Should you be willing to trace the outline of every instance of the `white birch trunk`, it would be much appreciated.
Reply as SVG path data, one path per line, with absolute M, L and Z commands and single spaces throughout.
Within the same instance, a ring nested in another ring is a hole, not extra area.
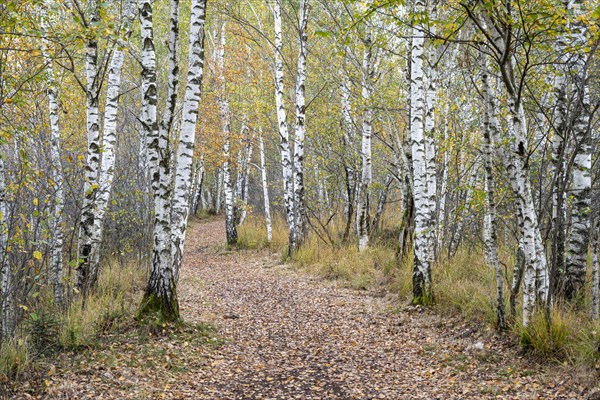
M 179 4 L 178 0 L 171 0 L 170 21 L 170 33 L 168 45 L 169 67 L 168 88 L 165 107 L 160 125 L 156 130 L 157 119 L 156 110 L 157 97 L 156 78 L 156 58 L 154 48 L 152 12 L 152 3 L 148 0 L 142 0 L 140 4 L 140 19 L 142 27 L 142 84 L 143 88 L 142 109 L 142 118 L 146 134 L 152 185 L 154 196 L 154 216 L 152 262 L 147 288 L 139 312 L 139 316 L 157 313 L 160 319 L 177 320 L 179 315 L 175 286 L 177 278 L 174 271 L 172 256 L 171 206 L 172 186 L 170 136 L 173 126 L 174 112 L 177 98 L 178 74 L 178 67 L 176 54 L 179 28 L 178 22 Z
M 188 61 L 188 71 L 178 141 L 174 183 L 174 190 L 171 215 L 172 239 L 173 246 L 172 251 L 174 280 L 170 290 L 175 290 L 175 282 L 180 270 L 184 251 L 184 244 L 189 214 L 189 209 L 192 161 L 194 153 L 196 124 L 197 122 L 204 66 L 204 32 L 206 12 L 206 0 L 192 0 Z
M 284 203 L 289 230 L 289 242 L 288 255 L 292 254 L 294 250 L 292 245 L 296 236 L 296 221 L 294 213 L 293 166 L 289 138 L 289 133 L 284 98 L 284 82 L 283 59 L 282 53 L 283 47 L 281 10 L 282 4 L 282 0 L 274 0 L 273 15 L 274 13 L 274 21 L 275 83 L 275 93 L 280 141 L 280 147 L 282 162 Z
M 63 260 L 62 255 L 64 238 L 64 234 L 62 228 L 62 221 L 64 205 L 63 177 L 62 166 L 60 156 L 60 138 L 59 111 L 57 87 L 52 66 L 52 59 L 49 54 L 45 40 L 42 43 L 42 52 L 47 64 L 46 72 L 48 84 L 48 97 L 50 128 L 51 133 L 50 138 L 51 143 L 50 154 L 52 169 L 51 175 L 52 179 L 52 184 L 55 190 L 53 216 L 50 223 L 51 235 L 50 262 L 49 268 L 50 272 L 50 282 L 53 286 L 54 292 L 54 303 L 60 307 L 64 302 L 63 275 Z M 45 9 L 42 18 L 43 30 L 47 30 L 46 19 L 47 17 Z M 53 2 L 52 0 L 46 0 L 45 7 L 50 8 Z
M 272 225 L 270 209 L 270 204 L 268 188 L 267 179 L 267 174 L 265 158 L 265 153 L 262 129 L 259 136 L 259 146 L 261 169 L 261 175 L 263 192 L 264 208 L 265 217 L 267 233 L 267 238 L 268 242 L 272 242 Z
M 436 156 L 435 133 L 435 109 L 437 101 L 437 86 L 438 75 L 436 70 L 437 52 L 432 43 L 429 43 L 427 69 L 425 76 L 426 86 L 426 111 L 424 125 L 425 146 L 427 186 L 427 194 L 429 203 L 429 218 L 430 222 L 429 239 L 429 248 L 433 250 L 429 255 L 431 264 L 435 261 L 436 255 L 437 236 L 439 227 L 437 221 L 436 215 L 437 197 L 437 175 Z M 429 14 L 430 18 L 435 19 L 435 3 L 433 3 Z
M 95 204 L 98 188 L 98 183 L 100 164 L 99 105 L 99 81 L 100 77 L 98 71 L 98 46 L 97 37 L 93 36 L 88 39 L 86 46 L 86 59 L 85 63 L 86 75 L 86 118 L 87 150 L 86 163 L 84 171 L 84 194 L 82 204 L 82 213 L 78 235 L 78 265 L 76 271 L 76 287 L 83 292 L 83 297 L 85 298 L 89 280 L 93 230 L 95 215 Z M 99 7 L 98 0 L 92 0 L 90 4 L 91 14 L 88 22 L 92 25 L 99 23 Z
M 13 321 L 11 296 L 12 288 L 11 280 L 12 272 L 7 258 L 8 236 L 8 220 L 7 207 L 4 156 L 3 145 L 0 144 L 0 174 L 0 283 L 1 287 L 0 308 L 0 319 L 2 338 L 7 338 L 11 336 L 14 330 Z
M 307 28 L 309 12 L 309 0 L 300 0 L 300 18 L 299 29 L 300 49 L 297 66 L 296 95 L 296 116 L 294 150 L 294 205 L 295 209 L 294 214 L 296 221 L 295 223 L 294 242 L 289 244 L 294 252 L 304 241 L 306 234 L 307 217 L 305 199 L 304 176 L 304 144 L 306 131 L 305 120 L 306 116 L 305 93 L 305 83 L 307 71 L 307 57 L 308 53 L 307 42 L 308 39 Z
M 498 256 L 497 233 L 496 207 L 495 194 L 495 181 L 493 173 L 494 135 L 493 131 L 497 127 L 492 127 L 492 123 L 496 120 L 495 114 L 496 110 L 490 106 L 492 104 L 487 97 L 489 96 L 489 78 L 487 74 L 487 66 L 483 66 L 484 75 L 482 79 L 484 83 L 484 123 L 483 129 L 484 137 L 483 152 L 485 176 L 485 200 L 486 212 L 484 218 L 484 245 L 486 264 L 495 271 L 496 279 L 496 299 L 497 325 L 498 329 L 503 330 L 506 328 L 506 322 L 504 302 L 504 279 Z
M 364 104 L 364 110 L 362 128 L 362 140 L 361 144 L 362 166 L 361 178 L 358 187 L 358 196 L 357 215 L 356 219 L 358 238 L 358 245 L 359 251 L 365 250 L 369 243 L 370 215 L 369 216 L 371 183 L 372 179 L 372 158 L 371 154 L 372 128 L 372 108 L 371 104 L 372 82 L 372 47 L 371 34 L 369 33 L 364 41 L 364 51 L 362 69 L 362 100 Z
M 225 212 L 226 240 L 229 245 L 234 245 L 238 239 L 235 216 L 236 212 L 235 208 L 234 190 L 231 169 L 231 157 L 230 153 L 231 141 L 231 118 L 227 96 L 224 72 L 224 58 L 226 41 L 225 30 L 225 23 L 222 23 L 219 49 L 216 62 L 218 71 L 219 87 L 220 96 L 219 101 L 219 107 L 221 115 L 223 135 L 224 135 L 223 156 L 223 181 L 225 200 Z
M 194 192 L 193 196 L 192 201 L 191 211 L 193 215 L 196 215 L 201 202 L 203 184 L 204 182 L 204 173 L 205 175 L 204 167 L 204 155 L 201 153 L 196 170 L 194 188 Z
M 91 238 L 90 269 L 90 284 L 95 285 L 98 275 L 100 261 L 101 245 L 104 217 L 108 207 L 112 186 L 116 156 L 115 151 L 117 136 L 118 103 L 120 94 L 122 69 L 125 57 L 125 50 L 131 31 L 131 23 L 134 16 L 134 0 L 128 0 L 125 5 L 122 25 L 126 33 L 124 41 L 119 40 L 114 47 L 108 72 L 106 101 L 104 113 L 104 125 L 101 149 L 102 149 L 101 165 L 99 174 L 93 231 Z
M 426 150 L 424 131 L 424 121 L 426 110 L 425 90 L 423 65 L 424 61 L 423 49 L 424 45 L 424 32 L 422 26 L 418 25 L 412 29 L 410 84 L 410 125 L 413 173 L 413 190 L 415 209 L 415 227 L 414 250 L 413 281 L 413 301 L 420 303 L 432 300 L 431 279 L 431 254 L 429 235 L 429 220 L 431 214 L 427 183 L 427 173 Z M 423 0 L 416 0 L 414 10 L 418 13 L 424 11 L 424 4 Z
M 341 91 L 341 107 L 343 135 L 343 143 L 346 150 L 344 156 L 344 163 L 346 183 L 346 190 L 344 191 L 345 205 L 346 225 L 344 230 L 343 241 L 345 242 L 349 239 L 354 211 L 354 206 L 356 195 L 356 166 L 354 154 L 354 137 L 355 139 L 354 124 L 352 118 L 351 96 L 350 87 L 350 78 L 343 68 L 339 71 L 342 76 Z
M 246 148 L 246 158 L 244 166 L 243 179 L 243 185 L 242 206 L 240 219 L 239 223 L 243 224 L 246 218 L 248 209 L 249 189 L 250 167 L 252 158 L 254 135 L 247 141 Z
M 592 180 L 591 171 L 592 164 L 590 116 L 591 104 L 588 83 L 585 47 L 588 43 L 585 24 L 578 18 L 586 13 L 583 0 L 573 1 L 572 30 L 572 44 L 577 48 L 571 55 L 568 65 L 571 71 L 575 71 L 574 75 L 575 109 L 576 116 L 573 125 L 573 137 L 575 144 L 575 154 L 572 169 L 572 181 L 570 194 L 573 198 L 571 205 L 571 226 L 567 238 L 567 248 L 565 266 L 566 272 L 565 293 L 568 299 L 574 299 L 584 289 L 585 285 L 590 237 Z

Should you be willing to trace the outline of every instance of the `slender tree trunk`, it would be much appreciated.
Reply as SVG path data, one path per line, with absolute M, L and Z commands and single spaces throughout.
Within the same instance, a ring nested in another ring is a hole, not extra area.
M 248 139 L 246 145 L 245 151 L 246 157 L 244 165 L 243 174 L 243 186 L 241 212 L 239 224 L 243 224 L 246 218 L 248 209 L 249 190 L 250 168 L 252 158 L 253 148 L 254 135 Z
M 375 214 L 373 220 L 372 224 L 371 233 L 379 231 L 381 227 L 380 225 L 385 208 L 390 187 L 393 181 L 393 178 L 391 174 L 388 174 L 385 179 L 383 184 L 383 188 L 379 191 L 379 195 Z
M 600 241 L 600 216 L 597 216 L 597 220 L 595 224 L 592 236 L 592 307 L 592 314 L 591 312 L 592 319 L 597 320 L 600 316 L 600 268 L 599 261 Z
M 7 189 L 5 179 L 4 150 L 4 145 L 0 143 L 0 283 L 1 287 L 0 308 L 0 318 L 2 338 L 7 338 L 11 336 L 14 330 L 11 295 L 12 297 L 12 282 L 11 284 L 12 271 L 9 263 L 7 259 L 8 235 L 8 216 L 7 201 L 6 197 L 7 193 Z
M 345 174 L 345 219 L 346 221 L 342 240 L 345 244 L 349 239 L 354 213 L 354 206 L 356 195 L 356 165 L 353 151 L 355 134 L 354 129 L 354 124 L 352 118 L 352 112 L 350 96 L 350 83 L 348 75 L 344 69 L 339 72 L 342 77 L 341 90 L 341 109 L 342 113 L 343 143 L 345 150 L 343 158 Z
M 425 146 L 427 186 L 427 192 L 429 207 L 429 247 L 432 251 L 430 255 L 430 263 L 434 263 L 436 256 L 437 235 L 439 229 L 436 210 L 437 206 L 437 176 L 435 134 L 435 111 L 437 100 L 437 83 L 438 78 L 436 62 L 438 58 L 436 48 L 431 44 L 429 44 L 428 55 L 428 63 L 427 74 L 425 74 L 426 88 L 426 95 L 425 105 L 426 109 L 424 125 Z M 435 3 L 433 3 L 430 12 L 430 17 L 435 19 Z
M 87 151 L 84 181 L 84 194 L 82 204 L 82 213 L 79 227 L 77 255 L 78 263 L 76 270 L 76 285 L 82 293 L 82 297 L 86 299 L 89 280 L 92 245 L 92 238 L 94 231 L 94 226 L 96 199 L 99 186 L 98 182 L 100 166 L 99 103 L 99 97 L 100 77 L 98 71 L 98 44 L 96 35 L 92 35 L 88 40 L 86 46 L 86 59 L 85 63 L 86 75 L 86 115 Z M 98 0 L 91 0 L 90 5 L 91 13 L 89 19 L 90 25 L 99 24 L 99 7 Z
M 218 170 L 216 180 L 215 206 L 215 213 L 218 214 L 220 213 L 222 204 L 223 182 L 223 170 L 221 166 Z
M 262 129 L 259 136 L 259 147 L 261 167 L 261 173 L 263 193 L 264 207 L 265 218 L 267 231 L 267 238 L 268 242 L 272 242 L 272 224 L 271 217 L 269 196 L 267 180 L 267 174 L 265 158 L 265 153 Z
M 236 224 L 235 209 L 234 188 L 231 170 L 231 156 L 230 154 L 231 140 L 230 128 L 231 124 L 231 118 L 227 96 L 224 72 L 224 59 L 226 39 L 225 34 L 225 23 L 221 24 L 221 36 L 217 60 L 218 77 L 220 86 L 219 91 L 220 92 L 219 105 L 221 116 L 224 139 L 223 152 L 223 179 L 225 199 L 225 219 L 227 243 L 230 245 L 236 244 L 238 238 Z
M 592 162 L 591 145 L 590 111 L 591 109 L 586 60 L 586 53 L 583 51 L 588 42 L 586 34 L 585 24 L 578 19 L 585 13 L 583 1 L 573 2 L 573 21 L 571 30 L 573 38 L 573 43 L 577 48 L 576 53 L 572 54 L 569 61 L 569 67 L 574 72 L 575 100 L 575 117 L 573 125 L 573 138 L 575 142 L 575 156 L 573 161 L 571 195 L 573 199 L 571 206 L 571 225 L 567 238 L 567 248 L 565 266 L 566 273 L 565 286 L 565 294 L 568 299 L 575 299 L 585 287 L 589 245 L 590 241 L 592 180 L 591 173 Z
M 439 224 L 437 232 L 437 251 L 438 257 L 444 245 L 444 242 L 446 238 L 447 229 L 446 202 L 448 194 L 447 195 L 448 177 L 449 155 L 449 150 L 445 148 L 442 165 L 442 172 L 439 196 L 438 213 L 437 211 Z M 449 106 L 446 106 L 444 113 L 444 117 L 445 121 L 444 126 L 444 146 L 448 147 L 448 122 L 447 117 L 449 113 Z
M 498 256 L 497 233 L 496 207 L 495 196 L 495 181 L 493 173 L 493 155 L 494 147 L 492 130 L 496 128 L 491 126 L 492 122 L 496 120 L 495 114 L 496 110 L 489 106 L 494 103 L 486 98 L 490 94 L 489 83 L 489 78 L 487 75 L 487 67 L 483 67 L 484 75 L 482 79 L 484 87 L 484 127 L 483 131 L 484 141 L 483 149 L 485 176 L 485 197 L 486 213 L 484 217 L 484 242 L 486 263 L 495 271 L 496 277 L 497 301 L 496 309 L 497 313 L 497 328 L 503 331 L 506 327 L 506 322 L 504 302 L 504 279 Z
M 100 263 L 101 247 L 104 217 L 108 208 L 109 200 L 112 189 L 116 156 L 115 151 L 117 136 L 118 103 L 120 95 L 122 69 L 125 57 L 125 50 L 131 31 L 131 23 L 134 17 L 134 0 L 128 0 L 125 5 L 122 25 L 126 33 L 124 41 L 119 40 L 115 45 L 110 63 L 108 74 L 106 100 L 104 115 L 104 125 L 102 141 L 102 148 L 101 167 L 99 173 L 99 185 L 97 194 L 90 255 L 90 286 L 95 286 L 97 280 Z
M 185 92 L 178 140 L 174 190 L 171 215 L 173 276 L 165 276 L 161 279 L 162 285 L 161 292 L 157 293 L 163 300 L 164 305 L 168 301 L 172 306 L 170 311 L 174 317 L 179 317 L 176 295 L 176 281 L 179 275 L 184 251 L 184 245 L 189 213 L 189 209 L 191 178 L 191 170 L 195 144 L 195 133 L 204 67 L 204 34 L 206 11 L 206 0 L 192 0 L 191 13 L 187 80 Z
M 410 81 L 410 126 L 412 149 L 413 183 L 414 190 L 415 216 L 414 260 L 413 269 L 413 302 L 420 303 L 431 301 L 433 297 L 431 285 L 431 252 L 429 236 L 429 221 L 431 214 L 427 183 L 426 147 L 424 133 L 424 120 L 426 112 L 426 106 L 423 65 L 424 61 L 423 49 L 424 45 L 424 31 L 422 25 L 418 24 L 412 30 Z M 424 10 L 424 4 L 422 0 L 416 0 L 415 9 L 417 13 Z
M 295 208 L 294 215 L 296 220 L 295 225 L 295 232 L 294 243 L 290 243 L 290 248 L 296 249 L 302 244 L 305 239 L 306 234 L 307 220 L 304 180 L 304 145 L 306 129 L 305 124 L 306 113 L 305 96 L 305 83 L 307 71 L 307 58 L 308 52 L 307 43 L 308 37 L 307 28 L 309 12 L 309 0 L 300 0 L 300 21 L 299 25 L 300 45 L 300 49 L 297 66 L 296 95 L 296 113 L 294 157 L 294 204 Z
M 59 111 L 57 87 L 52 66 L 52 59 L 49 55 L 45 40 L 42 43 L 42 52 L 47 64 L 46 72 L 48 84 L 48 97 L 50 128 L 51 133 L 50 138 L 51 143 L 50 154 L 52 169 L 51 175 L 52 179 L 52 184 L 55 190 L 54 200 L 53 217 L 50 224 L 51 234 L 50 263 L 49 267 L 50 273 L 50 281 L 54 289 L 54 303 L 60 307 L 64 304 L 63 265 L 63 259 L 62 255 L 64 239 L 64 234 L 62 229 L 62 225 L 64 204 L 63 175 L 60 154 L 60 138 Z M 46 12 L 45 9 L 42 22 L 44 30 L 46 30 Z M 45 5 L 48 9 L 54 2 L 50 0 L 46 0 Z
M 275 92 L 280 141 L 283 175 L 284 199 L 286 214 L 289 230 L 289 243 L 294 245 L 296 234 L 296 219 L 294 215 L 293 169 L 286 112 L 284 101 L 284 78 L 282 48 L 283 49 L 281 12 L 282 0 L 275 0 L 273 9 L 274 13 L 274 31 L 275 37 L 274 42 L 275 50 Z M 288 255 L 291 256 L 295 250 L 291 245 L 288 249 Z
M 371 34 L 369 33 L 364 41 L 364 50 L 362 70 L 362 99 L 365 107 L 363 116 L 361 153 L 362 155 L 362 169 L 361 178 L 358 187 L 358 199 L 356 223 L 357 223 L 358 243 L 359 252 L 365 250 L 369 243 L 370 215 L 369 216 L 372 173 L 372 158 L 371 154 L 372 128 L 372 108 L 371 104 L 372 82 L 372 45 Z
M 192 211 L 193 215 L 197 215 L 201 201 L 205 170 L 204 172 L 204 157 L 202 153 L 198 162 L 196 177 L 194 187 L 194 193 L 192 201 Z

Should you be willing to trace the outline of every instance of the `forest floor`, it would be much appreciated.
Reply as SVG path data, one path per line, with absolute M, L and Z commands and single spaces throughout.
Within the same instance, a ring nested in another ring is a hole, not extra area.
M 519 353 L 519 348 L 505 338 L 479 330 L 457 318 L 437 315 L 428 310 L 399 303 L 393 296 L 377 292 L 346 289 L 333 282 L 298 272 L 279 262 L 281 256 L 262 251 L 229 251 L 224 248 L 224 228 L 221 220 L 193 224 L 189 231 L 179 293 L 181 309 L 186 325 L 178 329 L 141 330 L 134 325 L 105 335 L 96 347 L 63 354 L 45 367 L 43 376 L 24 382 L 11 398 L 78 399 L 449 399 L 576 399 L 596 398 L 587 388 L 594 383 L 563 365 L 540 364 Z

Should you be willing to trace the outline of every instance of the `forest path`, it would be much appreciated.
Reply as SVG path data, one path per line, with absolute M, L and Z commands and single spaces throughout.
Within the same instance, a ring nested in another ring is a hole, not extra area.
M 211 322 L 230 340 L 213 355 L 210 367 L 197 371 L 194 385 L 199 389 L 195 398 L 220 399 L 408 399 L 491 398 L 578 398 L 577 388 L 552 374 L 545 377 L 539 366 L 529 366 L 501 342 L 484 344 L 484 349 L 476 350 L 477 334 L 453 320 L 446 320 L 411 307 L 401 311 L 387 299 L 368 292 L 340 288 L 335 283 L 298 273 L 279 263 L 277 255 L 259 255 L 255 252 L 218 252 L 225 240 L 223 222 L 217 221 L 196 225 L 189 231 L 180 300 L 186 321 Z M 503 347 L 490 350 L 489 345 Z
M 515 349 L 489 335 L 484 339 L 474 330 L 454 319 L 437 316 L 431 312 L 407 306 L 400 309 L 388 299 L 368 292 L 340 288 L 334 283 L 296 272 L 278 262 L 278 257 L 265 252 L 224 250 L 224 225 L 221 220 L 192 224 L 187 236 L 186 252 L 180 285 L 180 302 L 184 319 L 191 324 L 180 332 L 142 335 L 136 328 L 110 334 L 98 348 L 65 356 L 45 382 L 45 395 L 39 398 L 58 399 L 337 399 L 584 399 L 584 389 L 557 367 L 545 368 L 518 356 Z M 218 333 L 202 329 L 203 322 L 217 326 Z M 485 341 L 482 349 L 473 346 L 480 340 Z

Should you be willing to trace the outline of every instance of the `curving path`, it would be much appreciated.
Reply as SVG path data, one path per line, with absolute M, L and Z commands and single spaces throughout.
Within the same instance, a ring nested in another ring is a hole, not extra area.
M 14 393 L 9 398 L 82 399 L 385 399 L 588 399 L 587 392 L 568 372 L 557 367 L 543 367 L 520 357 L 515 349 L 490 333 L 484 335 L 455 319 L 438 316 L 418 308 L 394 306 L 390 298 L 337 287 L 334 283 L 297 273 L 277 262 L 277 256 L 259 252 L 228 252 L 223 250 L 224 224 L 220 221 L 193 224 L 189 231 L 180 289 L 180 299 L 183 316 L 187 322 L 211 323 L 218 328 L 218 333 L 190 328 L 175 334 L 149 332 L 145 334 L 135 329 L 109 334 L 98 348 L 63 355 L 57 364 L 46 366 L 48 372 L 37 388 L 23 388 L 20 394 Z M 211 336 L 225 337 L 225 343 L 217 346 L 219 339 Z

